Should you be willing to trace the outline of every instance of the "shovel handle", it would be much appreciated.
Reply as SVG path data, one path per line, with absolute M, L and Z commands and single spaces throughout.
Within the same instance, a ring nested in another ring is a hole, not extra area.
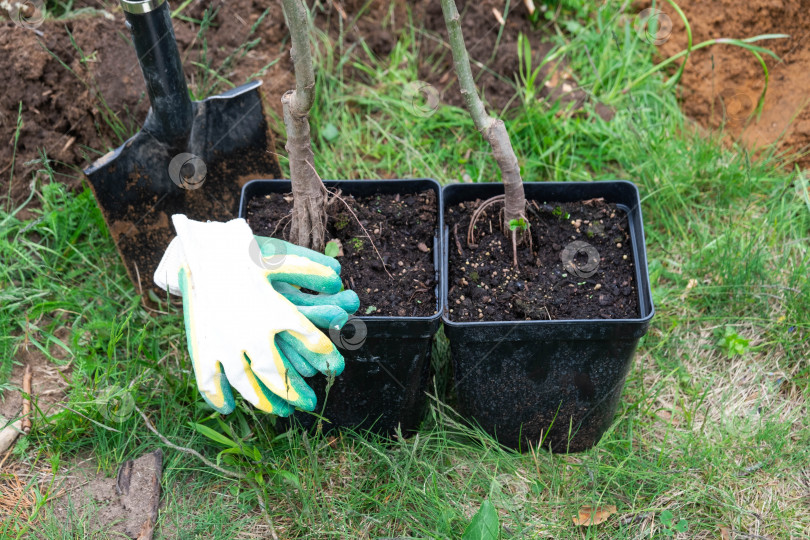
M 167 0 L 121 0 L 127 24 L 130 30 L 152 108 L 142 128 L 160 141 L 174 148 L 184 148 L 192 126 L 192 107 L 171 21 Z

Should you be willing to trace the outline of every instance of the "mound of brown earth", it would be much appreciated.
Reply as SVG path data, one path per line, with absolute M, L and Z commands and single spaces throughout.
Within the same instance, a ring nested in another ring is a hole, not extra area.
M 807 105 L 810 98 L 806 90 L 810 85 L 810 49 L 806 45 L 810 32 L 810 13 L 807 9 L 807 3 L 800 0 L 753 0 L 746 2 L 723 0 L 708 2 L 700 0 L 682 0 L 678 2 L 692 26 L 693 43 L 716 38 L 747 38 L 765 34 L 788 34 L 790 38 L 764 41 L 756 43 L 773 51 L 780 57 L 780 61 L 764 55 L 770 74 L 764 107 L 759 120 L 752 116 L 765 83 L 764 73 L 758 61 L 749 51 L 727 44 L 713 46 L 694 52 L 689 59 L 681 83 L 683 95 L 682 103 L 685 113 L 706 127 L 716 128 L 724 124 L 728 132 L 754 150 L 777 142 L 779 149 L 806 153 L 810 147 L 810 109 Z M 658 35 L 665 40 L 659 50 L 666 57 L 685 49 L 687 41 L 684 24 L 668 4 L 659 2 L 659 8 L 673 21 L 671 35 Z M 798 163 L 803 166 L 810 164 L 810 155 L 798 157 Z

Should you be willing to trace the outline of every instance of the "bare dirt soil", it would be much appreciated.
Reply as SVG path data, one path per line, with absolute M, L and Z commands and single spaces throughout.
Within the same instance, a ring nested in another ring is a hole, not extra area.
M 8 21 L 0 21 L 0 71 L 8 76 L 5 91 L 0 96 L 0 173 L 0 193 L 6 195 L 15 148 L 14 171 L 10 192 L 15 203 L 23 202 L 30 192 L 31 173 L 42 167 L 33 162 L 43 149 L 54 163 L 57 179 L 75 188 L 82 183 L 81 169 L 112 148 L 116 147 L 140 128 L 149 106 L 141 73 L 120 9 L 111 12 L 104 11 L 67 20 L 48 20 L 34 29 L 23 28 Z M 189 86 L 197 92 L 204 92 L 201 69 L 193 63 L 201 61 L 204 50 L 211 66 L 218 67 L 247 40 L 252 28 L 264 11 L 268 12 L 249 39 L 261 39 L 259 45 L 245 54 L 237 53 L 237 60 L 221 75 L 239 85 L 276 59 L 263 78 L 266 106 L 280 113 L 280 95 L 293 84 L 292 66 L 282 47 L 286 32 L 280 5 L 269 0 L 234 0 L 229 2 L 215 1 L 210 4 L 216 12 L 213 23 L 204 36 L 199 36 L 193 24 L 174 19 L 174 27 Z M 195 2 L 183 14 L 200 20 L 208 3 Z M 124 129 L 114 130 L 109 119 L 116 116 Z M 19 112 L 22 124 L 15 146 Z M 76 8 L 101 6 L 77 2 Z
M 777 141 L 779 150 L 792 150 L 806 153 L 810 147 L 810 111 L 806 89 L 810 84 L 810 49 L 806 45 L 810 32 L 810 12 L 806 2 L 799 0 L 753 0 L 748 2 L 683 0 L 678 2 L 691 24 L 694 44 L 712 38 L 746 38 L 764 34 L 788 34 L 790 38 L 764 41 L 757 43 L 774 51 L 782 61 L 765 56 L 770 78 L 762 115 L 758 120 L 751 117 L 766 81 L 760 64 L 750 52 L 731 45 L 719 45 L 697 51 L 689 58 L 682 82 L 682 104 L 684 112 L 707 128 L 717 128 L 724 123 L 729 134 L 754 150 Z M 659 2 L 660 8 L 673 20 L 672 33 L 659 48 L 663 56 L 668 57 L 684 49 L 687 42 L 684 24 L 670 6 Z M 810 166 L 810 156 L 804 155 L 795 160 L 802 166 Z
M 77 1 L 74 9 L 91 7 L 97 11 L 66 20 L 48 20 L 32 30 L 0 19 L 0 72 L 6 74 L 6 87 L 0 98 L 0 187 L 1 196 L 9 192 L 18 204 L 30 195 L 32 173 L 41 168 L 35 161 L 42 150 L 54 161 L 58 180 L 76 189 L 82 182 L 81 169 L 138 130 L 149 106 L 140 70 L 119 8 L 91 0 Z M 279 3 L 272 0 L 193 1 L 181 14 L 199 20 L 209 5 L 215 14 L 205 36 L 198 35 L 198 27 L 175 17 L 173 23 L 189 86 L 197 93 L 207 93 L 202 70 L 193 63 L 204 61 L 215 69 L 232 57 L 222 76 L 239 85 L 272 63 L 261 77 L 267 109 L 280 115 L 280 96 L 294 85 L 287 30 Z M 318 4 L 314 12 L 315 22 L 343 52 L 363 40 L 376 58 L 385 58 L 393 48 L 399 33 L 412 22 L 418 27 L 420 78 L 436 87 L 442 102 L 461 105 L 439 3 L 427 0 L 389 2 L 352 0 Z M 504 12 L 505 2 L 486 0 L 479 2 L 458 2 L 475 74 L 486 98 L 496 110 L 515 104 L 513 83 L 517 73 L 516 40 L 520 31 L 530 37 L 536 65 L 549 48 L 541 42 L 545 29 L 532 27 L 522 2 L 512 2 L 510 12 Z M 233 54 L 241 45 L 256 39 L 261 40 L 245 53 Z M 561 99 L 581 102 L 583 94 L 574 90 Z M 360 47 L 353 50 L 359 62 L 369 61 Z M 110 118 L 118 117 L 122 129 L 112 129 Z M 503 33 L 493 8 L 504 18 Z M 283 141 L 276 141 L 276 150 L 283 153 Z M 19 114 L 22 125 L 15 146 Z M 346 76 L 360 75 L 353 67 Z M 550 88 L 556 98 L 561 93 Z
M 91 523 L 94 531 L 100 533 L 105 537 L 152 539 L 160 501 L 160 484 L 162 475 L 163 455 L 160 449 L 124 463 L 115 478 L 109 478 L 98 470 L 97 466 L 91 458 L 76 462 L 57 478 L 55 491 L 60 495 L 50 502 L 47 512 L 68 531 L 78 528 L 76 524 L 84 522 Z
M 460 203 L 445 210 L 445 221 L 450 229 L 448 306 L 451 320 L 469 322 L 479 321 L 590 319 L 626 319 L 639 317 L 639 303 L 627 216 L 622 210 L 600 198 L 581 202 L 561 203 L 538 201 L 531 204 L 533 244 L 526 243 L 517 249 L 518 269 L 511 266 L 512 242 L 499 229 L 501 203 L 488 207 L 475 224 L 474 245 L 467 241 L 472 213 L 483 204 L 481 200 Z M 601 256 L 591 262 L 583 250 L 571 249 L 574 240 L 592 245 Z M 571 268 L 561 262 L 567 250 L 570 257 Z
M 434 190 L 420 193 L 389 195 L 383 194 L 361 197 L 347 195 L 341 196 L 353 210 L 348 212 L 346 205 L 334 200 L 328 208 L 327 240 L 335 239 L 341 242 L 341 253 L 338 257 L 342 267 L 341 276 L 346 288 L 356 291 L 360 299 L 359 315 L 422 317 L 436 313 L 434 255 L 434 239 L 438 231 L 438 202 Z M 255 234 L 274 237 L 286 237 L 286 224 L 291 212 L 292 195 L 269 194 L 249 200 L 247 208 L 247 220 Z M 370 245 L 369 238 L 373 239 L 375 246 Z

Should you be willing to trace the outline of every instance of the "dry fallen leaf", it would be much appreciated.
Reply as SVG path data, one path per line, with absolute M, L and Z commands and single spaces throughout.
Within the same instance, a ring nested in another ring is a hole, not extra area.
M 720 527 L 720 534 L 721 540 L 730 540 L 731 536 L 730 535 L 730 531 L 728 527 Z
M 612 515 L 617 514 L 617 507 L 614 505 L 606 505 L 597 507 L 583 506 L 579 509 L 578 516 L 572 518 L 575 525 L 580 526 L 598 525 L 604 522 Z

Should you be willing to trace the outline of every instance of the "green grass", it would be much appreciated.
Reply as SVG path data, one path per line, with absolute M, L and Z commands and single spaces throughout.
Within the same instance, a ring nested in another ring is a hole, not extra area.
M 480 431 L 465 426 L 442 400 L 435 400 L 418 436 L 385 440 L 372 435 L 345 433 L 335 441 L 317 433 L 276 434 L 269 419 L 242 405 L 225 418 L 204 407 L 194 384 L 179 312 L 151 315 L 140 306 L 89 190 L 74 195 L 55 182 L 45 159 L 38 175 L 36 196 L 43 204 L 32 219 L 19 221 L 13 211 L 0 214 L 0 388 L 7 381 L 11 359 L 26 343 L 56 363 L 72 362 L 69 409 L 48 418 L 37 416 L 26 446 L 14 458 L 31 467 L 68 467 L 73 456 L 92 454 L 102 472 L 112 476 L 121 462 L 162 444 L 135 413 L 116 423 L 102 414 L 98 395 L 112 387 L 125 389 L 165 437 L 249 477 L 234 481 L 192 457 L 165 447 L 164 506 L 157 537 L 222 538 L 268 535 L 272 526 L 280 538 L 459 538 L 484 499 L 498 510 L 502 538 L 666 538 L 661 517 L 687 521 L 686 538 L 718 538 L 721 526 L 742 534 L 787 538 L 810 537 L 810 518 L 801 502 L 810 488 L 810 431 L 807 418 L 810 299 L 808 241 L 810 210 L 799 174 L 781 167 L 789 158 L 769 151 L 755 158 L 741 148 L 724 146 L 720 135 L 703 133 L 681 115 L 674 92 L 666 89 L 664 76 L 651 76 L 630 93 L 616 92 L 651 68 L 653 49 L 640 41 L 615 5 L 599 5 L 593 18 L 580 18 L 577 33 L 557 36 L 580 86 L 599 100 L 609 95 L 615 117 L 603 121 L 588 103 L 584 115 L 533 101 L 508 112 L 505 117 L 527 181 L 563 181 L 623 178 L 636 182 L 641 192 L 656 317 L 640 345 L 614 424 L 593 451 L 569 456 L 536 451 L 521 455 L 502 448 Z M 312 119 L 316 163 L 323 178 L 435 177 L 444 183 L 468 175 L 475 181 L 495 181 L 499 175 L 487 148 L 463 110 L 443 105 L 430 116 L 417 114 L 402 92 L 417 76 L 417 28 L 404 32 L 389 59 L 374 59 L 362 44 L 335 46 L 319 35 L 318 96 Z M 79 517 L 63 532 L 44 503 L 35 519 L 0 522 L 0 537 L 69 538 L 102 533 L 89 517 Z M 602 525 L 577 529 L 570 520 L 582 505 L 616 505 L 619 513 Z M 243 454 L 219 454 L 226 447 L 200 434 L 191 424 L 203 424 L 236 442 Z M 440 399 L 448 397 L 447 371 L 436 379 Z M 436 363 L 447 368 L 446 342 L 440 341 Z M 338 137 L 320 135 L 329 123 L 338 128 Z M 55 330 L 70 327 L 69 339 L 59 340 Z M 53 356 L 57 347 L 68 350 L 66 361 Z M 742 347 L 729 348 L 727 335 Z

